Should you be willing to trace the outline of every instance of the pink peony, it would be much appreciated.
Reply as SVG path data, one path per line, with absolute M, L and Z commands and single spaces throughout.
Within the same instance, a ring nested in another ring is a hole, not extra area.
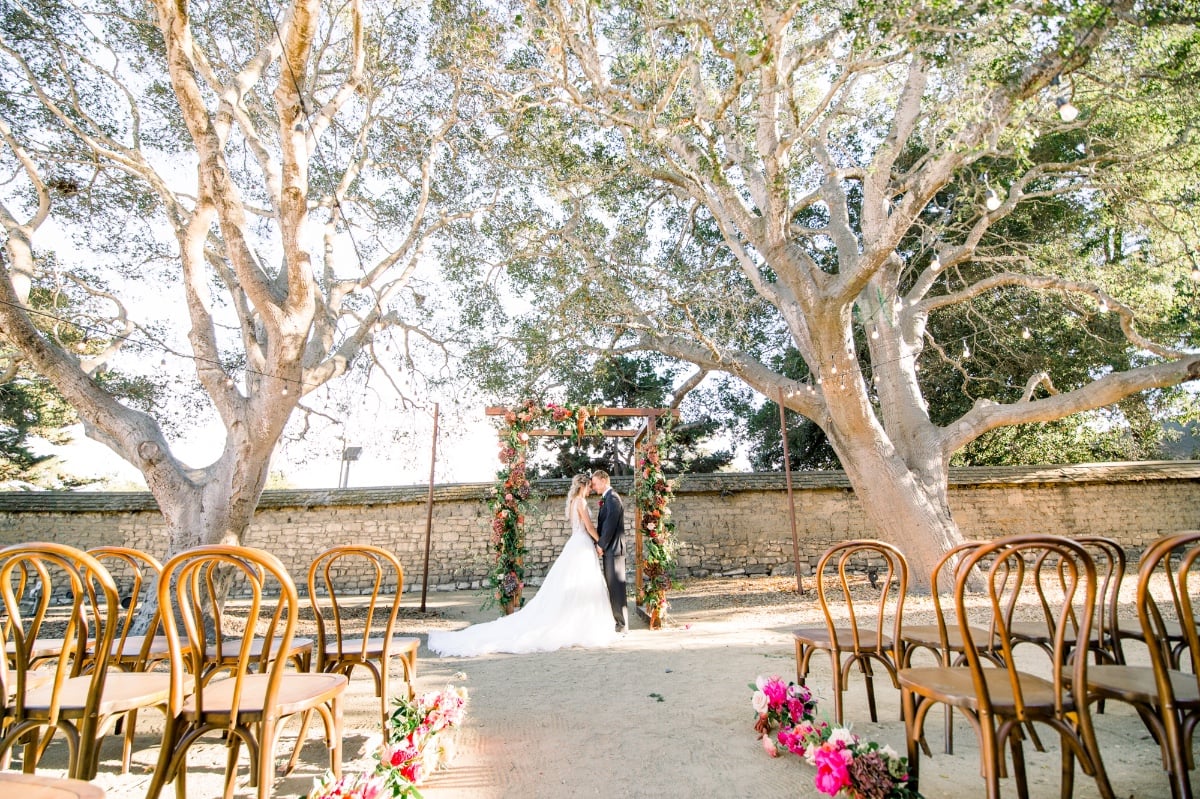
M 815 751 L 815 764 L 817 768 L 817 773 L 815 779 L 815 786 L 820 792 L 830 796 L 835 796 L 844 788 L 850 785 L 850 778 L 846 756 L 848 752 L 825 745 Z

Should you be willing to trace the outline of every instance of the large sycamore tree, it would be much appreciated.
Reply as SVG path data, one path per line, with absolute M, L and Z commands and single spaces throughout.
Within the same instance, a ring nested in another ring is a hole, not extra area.
M 1189 93 L 1197 70 L 1195 30 L 1184 6 L 1078 0 L 1048 3 L 836 0 L 669 0 L 646 2 L 540 1 L 514 4 L 509 22 L 521 40 L 508 61 L 513 91 L 527 101 L 522 118 L 547 165 L 544 209 L 557 202 L 559 223 L 508 274 L 532 304 L 518 341 L 531 350 L 570 352 L 581 337 L 610 352 L 657 351 L 710 372 L 726 373 L 815 422 L 826 433 L 877 533 L 906 550 L 918 583 L 941 553 L 961 539 L 946 498 L 950 456 L 988 431 L 1011 425 L 1048 421 L 1200 377 L 1200 357 L 1177 327 L 1154 322 L 1166 303 L 1149 290 L 1142 309 L 1122 298 L 1123 278 L 1072 250 L 1073 227 L 1053 242 L 1022 235 L 1021 225 L 1047 216 L 1041 206 L 1121 207 L 1123 232 L 1106 248 L 1115 263 L 1134 256 L 1145 270 L 1158 270 L 1161 291 L 1190 284 L 1196 240 L 1195 104 Z M 1053 307 L 1064 325 L 1083 330 L 1070 379 L 1031 370 L 940 424 L 931 419 L 919 364 L 923 358 L 940 357 L 970 379 L 972 348 L 1018 352 Z M 1125 368 L 1090 360 L 1085 321 L 1124 339 Z M 930 321 L 952 310 L 971 321 L 971 340 L 936 341 Z M 789 351 L 804 362 L 788 376 L 780 366 Z M 1136 145 L 1121 145 L 1122 132 L 1137 127 Z M 1021 309 L 1044 311 L 1023 323 Z M 1003 310 L 988 322 L 988 302 Z
M 488 41 L 474 41 L 469 13 L 456 4 L 398 4 L 368 0 L 292 0 L 233 3 L 180 0 L 13 0 L 0 8 L 0 225 L 0 335 L 7 357 L 43 374 L 81 417 L 87 432 L 141 470 L 166 519 L 171 553 L 201 543 L 238 542 L 252 519 L 280 433 L 314 391 L 371 356 L 382 336 L 403 348 L 426 336 L 427 290 L 415 284 L 426 253 L 447 227 L 490 204 L 477 144 L 486 107 L 471 86 L 493 51 Z M 222 449 L 210 464 L 187 464 L 174 453 L 164 420 L 170 407 L 186 415 L 216 412 L 226 432 Z M 111 366 L 151 374 L 169 361 L 190 363 L 190 373 L 160 394 L 160 404 L 142 408 L 121 400 L 104 378 Z M 72 314 L 62 307 L 49 317 L 31 308 L 29 292 L 40 284 L 73 294 Z M 394 355 L 385 368 L 407 368 Z

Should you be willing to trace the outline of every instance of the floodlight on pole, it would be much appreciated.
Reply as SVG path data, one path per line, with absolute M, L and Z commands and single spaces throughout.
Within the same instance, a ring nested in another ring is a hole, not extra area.
M 341 465 L 339 477 L 339 488 L 348 488 L 350 463 L 359 459 L 363 448 L 360 446 L 343 447 L 341 458 Z

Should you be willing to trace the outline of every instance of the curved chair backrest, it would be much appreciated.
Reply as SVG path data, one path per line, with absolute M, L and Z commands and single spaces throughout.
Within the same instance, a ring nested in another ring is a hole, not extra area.
M 322 607 L 321 596 L 327 601 L 336 643 L 337 660 L 341 661 L 347 656 L 367 659 L 370 638 L 382 636 L 386 661 L 386 649 L 391 641 L 403 591 L 403 568 L 397 557 L 386 549 L 370 545 L 341 545 L 329 549 L 317 556 L 310 566 L 307 579 L 309 598 L 312 604 L 318 628 L 318 671 L 323 671 L 328 653 L 326 646 L 328 631 Z M 354 597 L 351 605 L 357 605 L 362 596 L 369 596 L 361 640 L 356 633 L 354 640 L 360 651 L 344 651 L 342 642 L 351 637 L 346 632 L 347 601 Z
M 1091 633 L 1097 590 L 1096 566 L 1083 545 L 1064 537 L 1044 535 L 1023 535 L 1003 538 L 981 545 L 969 553 L 956 577 L 955 602 L 967 663 L 971 670 L 981 713 L 992 714 L 992 702 L 983 673 L 984 659 L 978 647 L 992 647 L 1012 677 L 1016 720 L 1027 721 L 1026 698 L 1016 674 L 1017 666 L 1012 649 L 1019 639 L 1011 633 L 1017 611 L 1024 599 L 1045 624 L 1050 634 L 1051 668 L 1056 714 L 1061 716 L 1067 695 L 1076 709 L 1086 707 L 1086 657 L 1069 657 L 1075 639 L 1087 640 Z M 994 624 L 989 641 L 976 641 L 967 619 L 968 610 L 966 602 L 970 577 L 982 573 L 984 597 Z M 1070 678 L 1063 673 L 1069 662 Z M 996 666 L 989 658 L 986 666 Z
M 59 543 L 27 543 L 0 549 L 0 590 L 5 614 L 4 633 L 7 658 L 0 659 L 0 677 L 3 681 L 1 701 L 8 702 L 12 718 L 19 726 L 24 716 L 24 697 L 32 668 L 50 660 L 54 662 L 52 681 L 47 681 L 45 668 L 37 675 L 39 685 L 52 684 L 48 726 L 52 728 L 59 723 L 59 691 L 68 679 L 83 674 L 90 661 L 90 652 L 110 647 L 119 624 L 119 598 L 115 583 L 103 565 L 84 551 Z M 47 611 L 52 600 L 66 602 L 65 628 L 61 636 L 48 630 Z M 98 703 L 103 690 L 107 670 L 104 663 L 90 667 L 89 700 Z M 39 651 L 48 638 L 54 641 L 55 654 L 52 659 Z
M 1119 592 L 1127 570 L 1127 558 L 1123 547 L 1114 539 L 1102 536 L 1081 536 L 1074 539 L 1090 553 L 1096 566 L 1098 583 L 1098 601 L 1091 639 L 1089 646 L 1108 662 L 1123 662 L 1123 656 L 1120 651 L 1120 637 L 1118 629 Z
M 900 550 L 888 543 L 876 540 L 858 539 L 837 544 L 827 550 L 819 560 L 817 568 L 818 597 L 826 622 L 831 640 L 837 641 L 834 609 L 830 600 L 838 601 L 827 588 L 826 572 L 832 569 L 841 591 L 840 605 L 845 607 L 857 655 L 863 642 L 872 641 L 875 651 L 886 651 L 885 640 L 891 639 L 893 649 L 899 646 L 901 621 L 908 582 L 908 569 L 906 560 Z M 873 569 L 878 571 L 872 583 L 878 587 L 878 598 L 870 601 L 855 601 L 850 586 L 850 575 L 857 570 L 869 573 Z M 889 615 L 892 629 L 887 630 Z M 894 585 L 898 590 L 893 594 L 891 589 Z M 883 569 L 877 568 L 880 561 Z
M 155 557 L 136 549 L 116 546 L 94 547 L 87 552 L 106 567 L 123 594 L 122 602 L 124 606 L 119 627 L 115 635 L 110 657 L 110 665 L 119 668 L 129 667 L 133 670 L 140 670 L 145 666 L 152 639 L 158 629 L 160 618 L 154 592 L 163 567 Z M 144 591 L 150 602 L 155 602 L 155 609 L 135 656 L 125 649 L 137 620 L 139 606 Z
M 950 648 L 948 629 L 939 586 L 947 584 L 952 587 L 956 584 L 959 573 L 965 566 L 968 554 L 984 544 L 979 541 L 966 541 L 955 546 L 949 550 L 937 561 L 932 572 L 930 586 L 935 615 L 941 642 L 942 652 L 948 652 Z
M 1140 561 L 1136 602 L 1139 620 L 1147 643 L 1159 696 L 1160 707 L 1180 707 L 1170 672 L 1188 672 L 1195 677 L 1200 691 L 1200 632 L 1197 612 L 1200 608 L 1200 531 L 1188 531 L 1157 540 L 1144 554 Z M 1162 591 L 1164 581 L 1168 590 Z
M 227 545 L 210 545 L 187 550 L 166 561 L 157 592 L 171 658 L 171 687 L 169 703 L 171 713 L 179 714 L 188 695 L 196 695 L 197 715 L 203 715 L 203 687 L 211 673 L 207 660 L 212 642 L 222 642 L 223 610 L 227 586 L 235 583 L 249 592 L 245 634 L 238 640 L 236 662 L 230 669 L 234 684 L 230 727 L 237 726 L 244 679 L 253 672 L 269 674 L 263 707 L 274 707 L 287 658 L 274 656 L 291 650 L 298 610 L 298 592 L 283 563 L 274 555 L 256 548 Z

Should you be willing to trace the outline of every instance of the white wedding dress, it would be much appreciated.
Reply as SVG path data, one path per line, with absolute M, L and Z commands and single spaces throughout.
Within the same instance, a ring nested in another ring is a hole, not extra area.
M 442 656 L 474 656 L 500 652 L 509 653 L 545 652 L 572 646 L 597 647 L 609 645 L 618 638 L 607 589 L 593 540 L 585 530 L 577 509 L 571 515 L 572 534 L 535 594 L 519 611 L 490 622 L 477 624 L 458 631 L 432 631 L 428 637 L 428 648 Z

